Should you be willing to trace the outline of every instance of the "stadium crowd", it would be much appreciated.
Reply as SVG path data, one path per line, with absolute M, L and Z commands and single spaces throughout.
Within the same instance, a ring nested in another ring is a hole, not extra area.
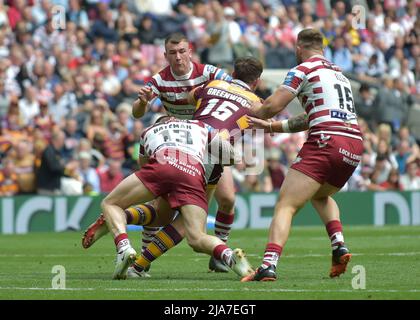
M 420 129 L 420 119 L 409 118 L 410 110 L 418 106 L 420 90 L 420 24 L 418 14 L 419 1 L 411 0 L 360 1 L 340 0 L 272 0 L 262 1 L 228 0 L 224 1 L 152 0 L 0 0 L 0 196 L 20 194 L 96 194 L 112 190 L 123 178 L 136 169 L 140 134 L 164 110 L 160 101 L 156 99 L 147 114 L 139 120 L 131 117 L 131 106 L 140 87 L 165 66 L 163 38 L 175 31 L 186 33 L 194 48 L 194 60 L 219 66 L 231 71 L 234 58 L 247 55 L 258 57 L 267 69 L 288 68 L 295 66 L 294 46 L 298 32 L 304 28 L 313 27 L 320 29 L 325 37 L 326 57 L 339 66 L 354 81 L 361 84 L 354 96 L 360 124 L 364 134 L 365 152 L 361 163 L 345 190 L 420 190 L 420 136 L 412 134 L 413 129 Z M 232 171 L 238 192 L 269 192 L 279 190 L 285 174 L 306 138 L 304 133 L 266 135 L 264 142 L 265 149 L 264 172 L 259 175 L 245 175 L 245 164 L 237 164 Z M 352 6 L 357 3 L 366 7 L 366 28 L 354 29 Z M 263 81 L 256 94 L 265 99 L 272 93 Z M 56 9 L 65 8 L 65 27 Z

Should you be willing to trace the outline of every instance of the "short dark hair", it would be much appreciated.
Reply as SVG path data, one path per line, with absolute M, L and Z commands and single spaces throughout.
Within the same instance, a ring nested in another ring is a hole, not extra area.
M 176 32 L 178 33 L 173 33 L 168 36 L 165 40 L 165 47 L 168 43 L 177 44 L 183 41 L 189 42 L 189 41 L 186 35 L 182 34 L 184 33 Z
M 257 59 L 251 56 L 242 57 L 235 60 L 234 64 L 234 68 L 235 78 L 240 80 L 248 84 L 249 84 L 258 79 L 261 75 L 263 71 L 263 67 L 261 62 Z
M 322 33 L 318 30 L 317 29 L 309 28 L 310 29 L 305 29 L 299 32 L 297 40 L 298 45 L 304 48 L 305 49 L 309 49 L 322 50 L 323 48 L 323 37 Z

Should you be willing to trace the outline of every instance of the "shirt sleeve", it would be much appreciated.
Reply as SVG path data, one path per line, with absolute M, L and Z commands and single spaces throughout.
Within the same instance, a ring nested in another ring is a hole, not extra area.
M 229 82 L 233 81 L 232 80 L 232 77 L 227 73 L 223 70 L 212 65 L 207 65 L 209 64 L 205 65 L 205 70 L 208 74 L 209 76 L 209 80 L 223 80 Z
M 282 87 L 288 90 L 293 93 L 293 94 L 298 95 L 302 88 L 306 80 L 306 74 L 302 71 L 296 68 L 293 68 L 288 72 L 286 77 L 282 85 Z

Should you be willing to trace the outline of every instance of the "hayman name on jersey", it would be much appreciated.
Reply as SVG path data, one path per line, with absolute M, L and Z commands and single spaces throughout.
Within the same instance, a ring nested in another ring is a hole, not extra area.
M 242 105 L 244 107 L 250 107 L 250 106 L 249 102 L 245 99 L 239 96 L 232 93 L 215 88 L 209 88 L 208 92 L 207 93 L 208 95 L 212 95 L 235 101 L 236 101 Z
M 157 133 L 163 130 L 170 129 L 181 129 L 192 130 L 192 129 L 191 125 L 182 123 L 172 123 L 168 124 L 163 124 L 153 129 L 153 133 Z

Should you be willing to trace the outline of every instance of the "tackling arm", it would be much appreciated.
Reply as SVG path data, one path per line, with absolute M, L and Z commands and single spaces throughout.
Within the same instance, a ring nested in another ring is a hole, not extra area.
M 272 122 L 259 119 L 251 117 L 248 117 L 248 120 L 251 127 L 256 128 L 263 129 L 267 132 L 273 133 L 274 132 L 282 133 L 287 132 L 291 132 L 293 133 L 308 130 L 309 126 L 308 116 L 305 112 L 294 117 L 284 120 Z
M 288 90 L 282 87 L 278 88 L 272 95 L 265 100 L 263 104 L 254 105 L 251 112 L 257 117 L 263 119 L 267 119 L 271 118 L 286 108 L 287 105 L 295 98 L 295 94 Z

